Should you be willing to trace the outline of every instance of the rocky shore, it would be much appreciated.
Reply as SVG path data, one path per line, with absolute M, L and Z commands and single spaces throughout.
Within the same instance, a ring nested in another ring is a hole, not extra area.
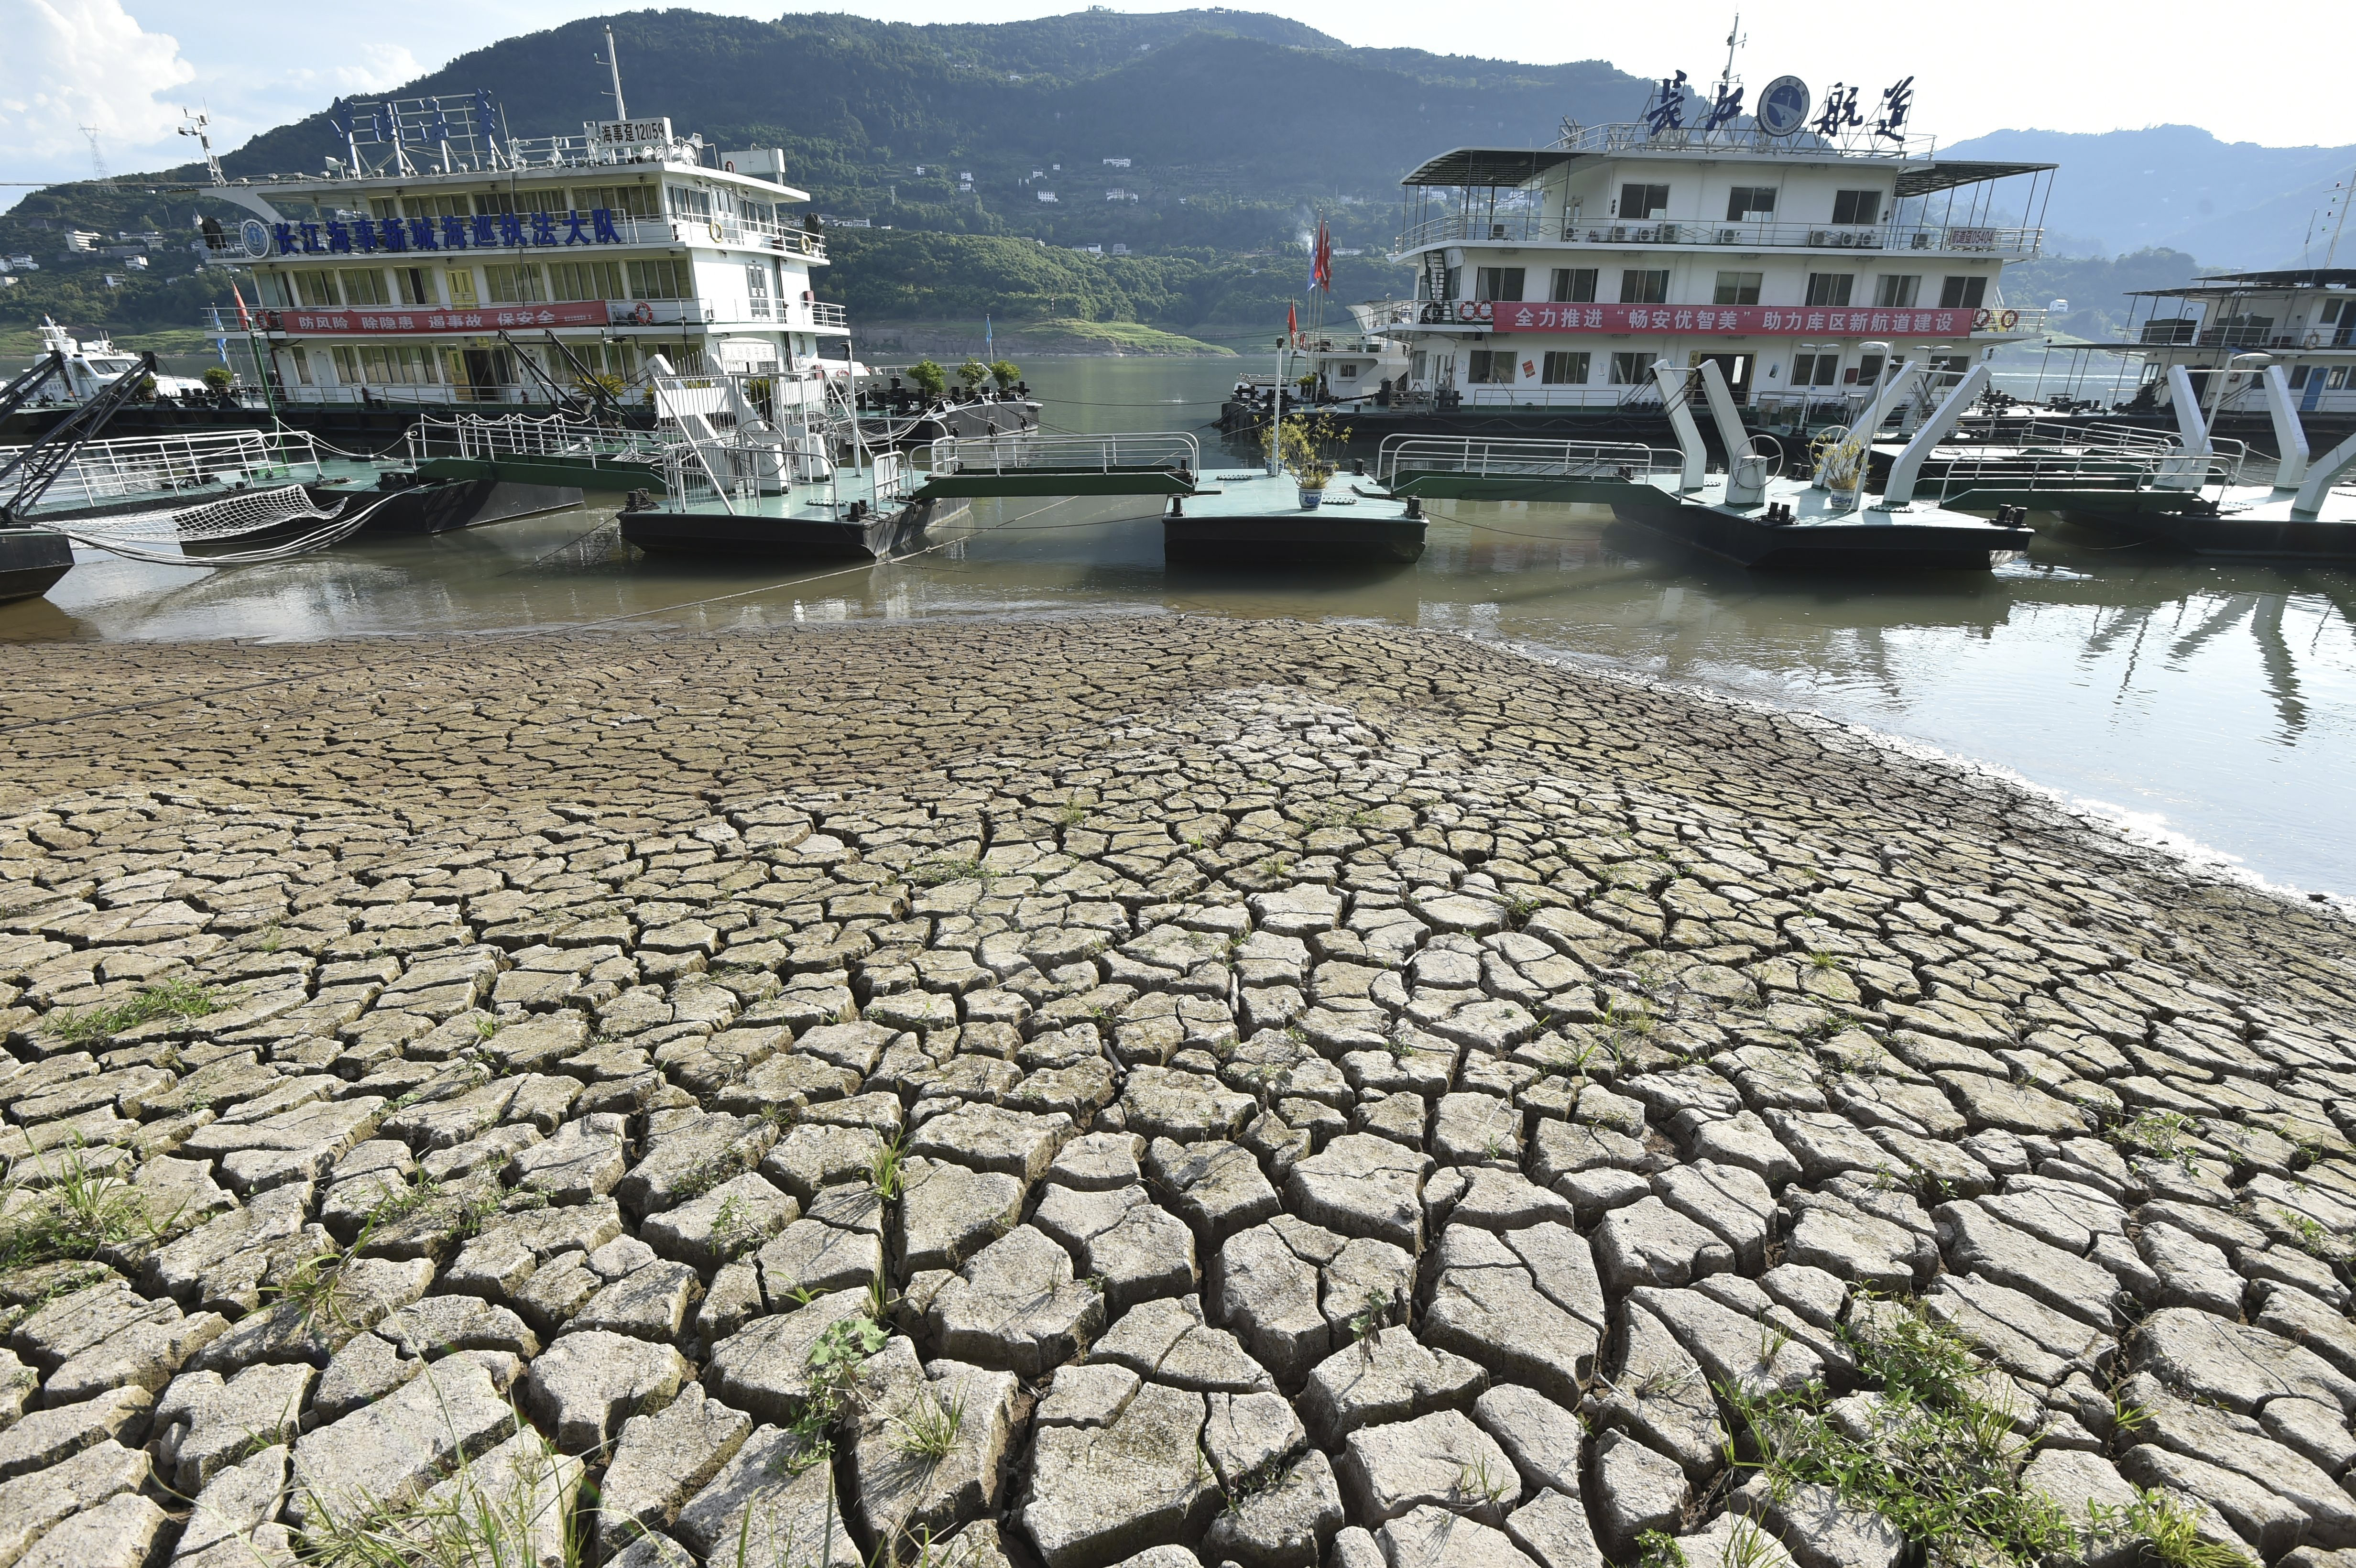
M 1401 630 L 1175 617 L 252 646 L 64 645 L 0 650 L 0 1568 L 273 1568 L 295 1560 L 463 1568 L 815 1568 L 864 1564 L 1295 1568 L 1897 1568 L 1915 1562 L 2349 1567 L 2356 1543 L 2356 1327 L 2348 1317 L 2356 1202 L 2356 933 L 2333 911 L 2200 879 L 2007 785 L 1822 726 Z

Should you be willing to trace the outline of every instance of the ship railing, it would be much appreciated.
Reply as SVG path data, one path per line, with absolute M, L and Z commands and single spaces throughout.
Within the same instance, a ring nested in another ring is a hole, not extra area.
M 1956 428 L 1956 444 L 1976 441 L 1998 442 L 2012 447 L 2037 447 L 2055 451 L 2079 449 L 2110 456 L 2158 457 L 2174 454 L 2181 450 L 2181 439 L 2169 432 L 2126 426 L 2086 426 L 2033 417 L 2022 419 L 1975 414 L 1963 417 Z
M 1934 139 L 1925 134 L 1899 137 L 1860 133 L 1834 142 L 1807 130 L 1779 138 L 1753 126 L 1727 125 L 1710 131 L 1698 124 L 1655 130 L 1648 121 L 1580 125 L 1566 122 L 1562 134 L 1549 145 L 1553 149 L 1590 154 L 1675 151 L 1778 155 L 1820 161 L 1828 158 L 1888 160 L 1929 158 L 1936 151 Z
M 264 481 L 316 481 L 325 477 L 317 445 L 310 432 L 284 429 L 270 431 L 218 431 L 99 441 L 83 443 L 43 495 L 41 507 L 51 509 L 97 505 L 150 495 L 178 495 L 209 488 Z M 18 456 L 23 447 L 0 447 L 0 467 Z
M 1680 453 L 1640 443 L 1503 438 L 1395 435 L 1385 438 L 1379 449 L 1375 472 L 1377 483 L 1389 490 L 1412 476 L 1440 474 L 1480 478 L 1619 479 L 1639 484 L 1657 474 L 1680 472 Z
M 1194 434 L 1179 432 L 1137 432 L 1085 435 L 1017 434 L 938 438 L 929 445 L 928 467 L 931 474 L 998 474 L 1033 470 L 1115 473 L 1149 469 L 1201 472 L 1199 443 Z
M 1555 242 L 1622 248 L 1644 246 L 1713 247 L 1743 250 L 1780 249 L 1987 254 L 2011 257 L 2036 256 L 2041 248 L 2042 228 L 1975 225 L 1844 225 L 1828 222 L 1719 221 L 1694 219 L 1597 219 L 1541 212 L 1493 212 L 1484 210 L 1436 217 L 1402 231 L 1392 248 L 1399 255 L 1443 243 L 1544 244 Z
M 656 462 L 672 443 L 652 432 L 596 425 L 562 415 L 538 416 L 522 414 L 497 417 L 423 414 L 412 421 L 405 437 L 406 450 L 412 463 L 442 457 L 483 460 L 514 457 L 563 457 L 589 462 Z
M 2218 493 L 2241 483 L 2250 455 L 2245 443 L 2220 439 L 2210 453 L 2081 444 L 2073 449 L 2024 450 L 2010 443 L 2001 446 L 1940 446 L 1933 455 L 1940 469 L 1933 488 L 1942 501 L 1977 491 L 2064 492 L 2101 489 L 2140 492 Z

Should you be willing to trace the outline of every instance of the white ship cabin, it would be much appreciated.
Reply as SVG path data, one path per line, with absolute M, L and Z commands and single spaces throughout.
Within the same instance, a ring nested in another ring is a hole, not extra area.
M 2263 412 L 2265 394 L 2255 372 L 2279 364 L 2295 405 L 2303 411 L 2356 412 L 2356 268 L 2308 268 L 2217 274 L 2175 288 L 2138 292 L 2132 315 L 2119 351 L 2141 362 L 2141 385 L 2129 406 L 2167 408 L 2172 402 L 2169 371 L 2183 365 L 2206 411 Z
M 1861 399 L 1894 356 L 1957 368 L 2043 329 L 2043 311 L 2008 306 L 2000 282 L 2005 262 L 2038 253 L 2042 229 L 2028 226 L 2056 165 L 1941 160 L 1919 138 L 1837 124 L 1831 136 L 1806 126 L 1807 89 L 1784 77 L 1762 99 L 1801 123 L 1779 136 L 1751 123 L 1712 131 L 1645 123 L 1575 127 L 1547 148 L 1460 147 L 1430 159 L 1405 177 L 1405 222 L 1394 255 L 1418 269 L 1415 300 L 1371 302 L 1365 314 L 1410 349 L 1408 394 L 1443 405 L 1608 406 L 1652 400 L 1650 367 L 1662 357 L 1682 367 L 1717 358 L 1739 400 L 1762 412 Z
M 205 220 L 209 261 L 252 272 L 246 301 L 285 402 L 544 403 L 588 374 L 618 379 L 635 398 L 648 360 L 659 354 L 680 373 L 753 372 L 818 387 L 851 370 L 846 311 L 816 296 L 811 272 L 828 261 L 820 234 L 793 211 L 809 195 L 786 184 L 779 151 L 715 152 L 661 118 L 589 123 L 578 137 L 509 139 L 488 93 L 337 105 L 337 144 L 321 174 L 220 186 L 215 192 L 254 214 L 234 229 Z

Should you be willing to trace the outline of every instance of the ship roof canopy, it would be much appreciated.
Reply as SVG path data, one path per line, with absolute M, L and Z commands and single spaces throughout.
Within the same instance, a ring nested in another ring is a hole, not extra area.
M 2236 272 L 2196 278 L 2187 284 L 2168 288 L 2129 292 L 2136 297 L 2181 297 L 2268 289 L 2331 288 L 2356 288 L 2356 268 L 2305 268 Z
M 1540 148 L 1459 147 L 1429 158 L 1401 179 L 1404 186 L 1514 187 L 1528 183 L 1566 165 L 1609 156 L 1613 154 L 1557 147 Z M 1898 172 L 1895 194 L 1901 197 L 1920 196 L 1964 186 L 2058 168 L 2059 165 L 2042 162 L 1933 159 L 1910 162 Z M 1734 144 L 1724 148 L 1654 146 L 1638 144 L 1617 149 L 1620 155 L 1668 153 L 1762 156 L 1762 149 Z M 1792 156 L 1802 150 L 1777 146 L 1763 155 Z M 1842 155 L 1830 149 L 1810 149 L 1829 156 Z
M 2013 176 L 2055 170 L 2059 164 L 2045 162 L 1935 159 L 1901 169 L 1896 179 L 1895 195 L 1900 197 L 1916 197 L 1963 186 L 2009 177 Z
M 1491 148 L 1460 147 L 1432 157 L 1408 174 L 1400 183 L 1411 186 L 1516 187 L 1563 165 L 1594 155 L 1557 148 Z

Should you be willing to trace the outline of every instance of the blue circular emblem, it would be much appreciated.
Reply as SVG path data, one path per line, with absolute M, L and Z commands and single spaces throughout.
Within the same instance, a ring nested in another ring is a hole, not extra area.
M 259 219 L 248 218 L 241 226 L 241 239 L 242 246 L 249 257 L 259 259 L 269 256 L 271 248 L 271 238 L 269 229 Z
M 1759 127 L 1770 135 L 1780 136 L 1792 134 L 1805 126 L 1812 102 L 1811 93 L 1805 83 L 1794 76 L 1784 75 L 1771 81 L 1757 100 L 1755 116 Z

